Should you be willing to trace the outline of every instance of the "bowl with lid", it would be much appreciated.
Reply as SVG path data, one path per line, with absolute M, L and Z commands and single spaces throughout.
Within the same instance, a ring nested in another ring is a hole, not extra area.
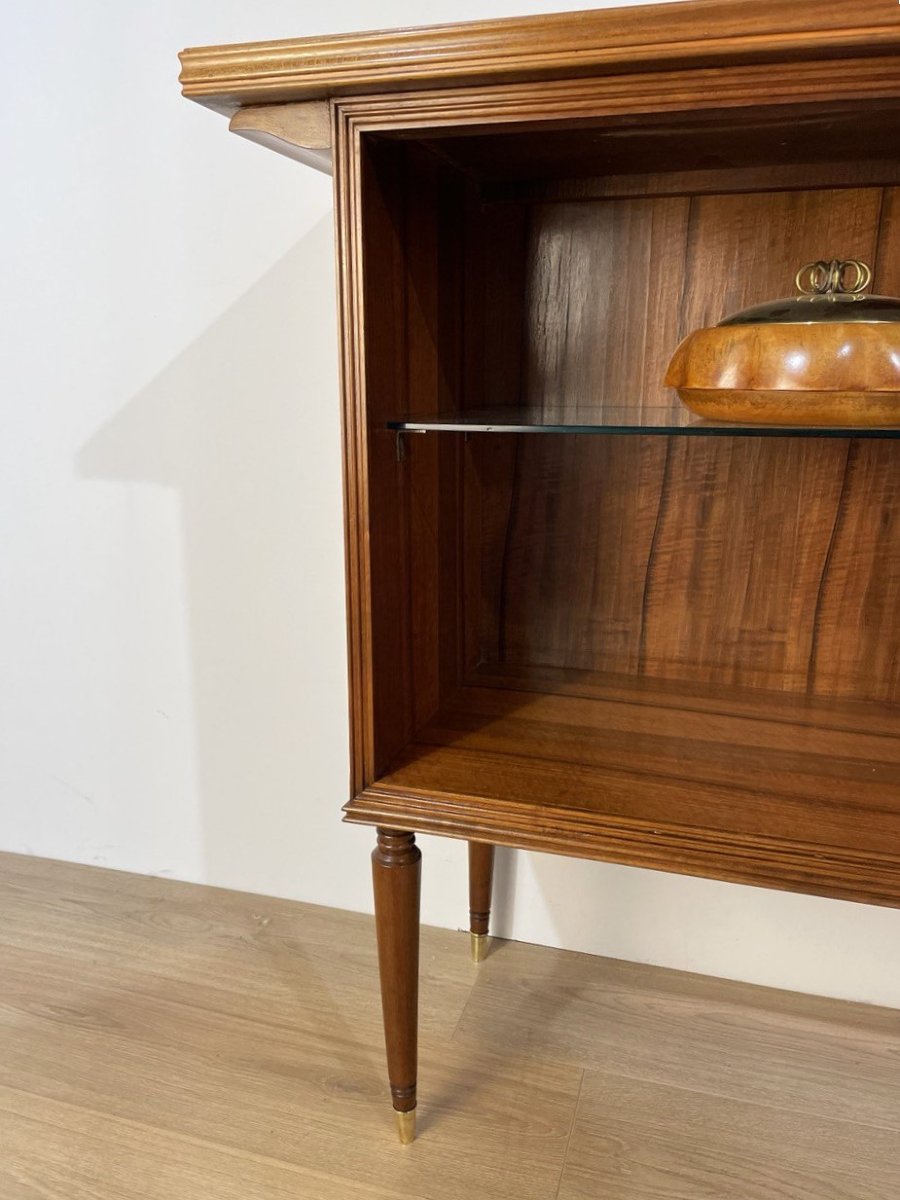
M 870 294 L 872 271 L 863 261 L 823 260 L 805 265 L 796 275 L 798 295 L 753 306 L 724 319 L 717 326 L 693 332 L 677 348 L 666 373 L 665 384 L 676 389 L 685 406 L 706 419 L 754 424 L 828 426 L 900 426 L 900 299 Z

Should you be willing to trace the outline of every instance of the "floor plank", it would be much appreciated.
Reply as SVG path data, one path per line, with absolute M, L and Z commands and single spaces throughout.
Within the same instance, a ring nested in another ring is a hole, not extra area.
M 615 1200 L 656 1200 L 660 1197 L 677 1197 L 681 1200 L 895 1200 L 900 1193 L 900 1140 L 892 1130 L 877 1130 L 690 1091 L 588 1071 L 585 1079 L 558 1200 L 593 1200 L 615 1196 Z
M 200 987 L 212 984 L 252 1007 L 321 1028 L 332 1012 L 340 1014 L 342 1000 L 353 1003 L 355 1016 L 379 1031 L 381 1019 L 377 989 L 360 989 L 360 981 L 378 971 L 371 917 L 318 906 L 65 863 L 53 863 L 52 886 L 48 885 L 46 860 L 0 854 L 0 876 L 3 886 L 3 919 L 0 923 L 0 945 L 45 952 L 81 966 L 129 968 Z M 464 952 L 465 937 L 453 932 L 428 928 L 422 933 L 420 1019 L 423 1029 L 444 1032 L 459 1019 L 477 975 Z
M 449 1037 L 476 972 L 468 959 L 467 937 L 429 930 L 423 932 L 423 1008 L 443 1017 L 441 1032 L 422 1029 L 420 1085 L 429 1096 L 420 1113 L 420 1139 L 409 1149 L 397 1146 L 386 1087 L 371 920 L 249 897 L 202 903 L 204 888 L 191 895 L 179 884 L 171 907 L 141 883 L 132 890 L 130 876 L 90 877 L 84 890 L 69 870 L 64 885 L 33 881 L 31 936 L 20 876 L 10 871 L 18 898 L 10 924 L 0 930 L 0 1086 L 59 1111 L 61 1105 L 107 1121 L 124 1120 L 159 1133 L 161 1156 L 173 1136 L 184 1136 L 222 1152 L 277 1162 L 292 1170 L 343 1180 L 350 1188 L 373 1181 L 418 1200 L 457 1200 L 474 1195 L 542 1200 L 556 1192 L 582 1072 L 572 1066 L 523 1064 L 517 1056 L 487 1052 L 474 1062 L 459 1055 Z M 100 1175 L 91 1200 L 119 1197 L 112 1180 Z M 247 936 L 255 910 L 276 913 L 268 927 Z M 83 1155 L 82 1133 L 62 1136 L 74 1163 Z M 35 1134 L 35 1160 L 22 1179 L 41 1179 L 43 1150 Z M 122 928 L 115 934 L 116 902 L 108 888 L 118 891 Z M 186 1178 L 172 1198 L 197 1194 Z M 95 952 L 89 931 L 95 923 L 99 934 Z M 15 1126 L 20 1148 L 28 1133 Z
M 750 1100 L 780 1109 L 849 1120 L 900 1131 L 900 1011 L 794 994 L 669 970 L 506 942 L 485 963 L 454 1037 L 461 1050 L 474 1055 L 500 1038 L 525 1047 L 536 1060 L 566 1063 L 664 1085 L 674 1085 L 723 1097 Z
M 167 1200 L 188 1195 L 195 1200 L 241 1200 L 262 1196 L 270 1200 L 407 1200 L 410 1194 L 372 1183 L 353 1182 L 334 1172 L 318 1172 L 241 1152 L 182 1135 L 164 1133 L 149 1126 L 0 1088 L 0 1144 L 4 1148 L 0 1168 L 0 1194 L 6 1200 L 96 1200 L 114 1195 L 120 1200 Z
M 0 1195 L 5 1200 L 257 1200 L 558 1200 L 886 1200 L 900 1195 L 900 1014 L 501 941 L 484 964 L 472 967 L 465 935 L 423 929 L 420 1138 L 410 1148 L 397 1145 L 386 1091 L 372 919 L 290 902 L 0 854 Z

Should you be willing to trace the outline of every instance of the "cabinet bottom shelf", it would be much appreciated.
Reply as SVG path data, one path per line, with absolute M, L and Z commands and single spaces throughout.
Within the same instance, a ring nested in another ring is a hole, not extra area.
M 513 671 L 484 671 L 476 684 L 460 689 L 417 734 L 384 775 L 347 805 L 347 820 L 380 823 L 562 853 L 900 906 L 900 712 L 885 704 L 816 700 L 779 693 L 636 681 L 549 669 Z

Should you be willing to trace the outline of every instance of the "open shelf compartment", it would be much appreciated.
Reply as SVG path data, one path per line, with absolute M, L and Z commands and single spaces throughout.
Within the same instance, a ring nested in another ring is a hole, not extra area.
M 879 292 L 900 293 L 900 163 L 883 157 L 884 129 L 900 125 L 895 107 L 873 114 L 864 101 L 841 109 L 731 110 L 716 115 L 566 123 L 565 129 L 381 132 L 361 141 L 365 399 L 351 418 L 361 431 L 362 485 L 351 501 L 365 537 L 357 569 L 362 591 L 359 764 L 348 818 L 679 871 L 900 905 L 900 429 L 748 427 L 701 421 L 661 381 L 680 339 L 740 308 L 788 293 L 797 266 L 825 256 L 871 262 Z M 428 431 L 491 434 L 477 437 L 406 436 Z M 537 432 L 591 434 L 584 437 L 520 437 Z

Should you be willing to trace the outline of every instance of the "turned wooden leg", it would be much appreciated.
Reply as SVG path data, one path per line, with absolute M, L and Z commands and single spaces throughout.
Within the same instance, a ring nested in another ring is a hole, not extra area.
M 401 1143 L 414 1141 L 416 1104 L 419 929 L 421 855 L 413 833 L 378 828 L 377 844 L 372 856 L 377 940 L 389 1080 Z
M 494 846 L 481 843 L 469 842 L 469 889 L 471 954 L 474 962 L 480 962 L 486 955 L 489 926 L 494 859 Z

